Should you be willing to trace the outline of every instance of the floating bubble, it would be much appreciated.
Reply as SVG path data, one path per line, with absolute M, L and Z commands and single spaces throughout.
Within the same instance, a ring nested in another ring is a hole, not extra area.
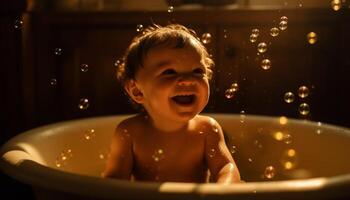
M 231 154 L 234 154 L 237 150 L 236 146 L 235 145 L 231 145 L 233 146 L 230 146 L 229 151 L 230 149 Z
M 258 35 L 255 34 L 251 34 L 249 38 L 250 42 L 253 43 L 257 41 Z
M 284 16 L 283 15 L 280 19 L 280 21 L 284 21 L 288 22 L 288 17 Z
M 225 28 L 223 31 L 224 35 L 222 36 L 226 39 L 228 37 L 227 30 Z
M 281 21 L 279 24 L 279 29 L 282 30 L 282 31 L 287 29 L 287 26 L 288 22 L 286 21 Z
M 243 123 L 245 122 L 246 114 L 245 116 L 245 111 L 243 110 L 241 111 L 240 112 L 240 122 Z
M 317 41 L 317 34 L 315 32 L 311 32 L 307 34 L 307 39 L 310 44 L 315 44 Z
M 212 150 L 211 148 L 208 154 L 210 158 L 213 158 L 216 154 L 216 150 L 212 148 Z
M 292 143 L 292 136 L 289 134 L 283 134 L 283 141 L 285 144 L 289 144 Z
M 336 11 L 340 10 L 342 5 L 340 0 L 332 0 L 331 2 L 331 6 L 334 11 Z
M 65 164 L 62 160 L 56 159 L 55 162 L 56 167 L 59 168 L 63 167 Z
M 278 36 L 279 34 L 279 29 L 275 27 L 274 27 L 270 29 L 270 35 L 274 37 Z
M 297 155 L 295 150 L 293 149 L 287 149 L 282 155 L 282 156 L 280 161 L 285 170 L 290 170 L 296 167 L 297 163 Z
M 103 150 L 99 150 L 98 154 L 98 158 L 101 160 L 107 160 L 110 156 L 110 150 L 106 149 L 101 149 Z
M 305 98 L 309 95 L 309 91 L 308 87 L 304 86 L 300 86 L 298 90 L 298 94 L 300 98 Z
M 255 140 L 254 143 L 254 145 L 258 147 L 258 148 L 262 148 L 263 146 L 259 140 Z
M 284 96 L 284 101 L 287 103 L 292 103 L 294 101 L 295 97 L 293 93 L 291 92 L 286 92 Z
M 230 88 L 226 90 L 225 92 L 225 96 L 228 100 L 229 99 L 233 98 L 235 94 L 235 90 L 231 88 Z
M 156 150 L 155 150 L 152 156 L 153 160 L 156 162 L 158 162 L 164 158 L 164 153 L 163 149 L 158 149 Z
M 17 30 L 21 29 L 23 25 L 23 21 L 21 20 L 17 20 L 19 19 L 15 20 L 14 24 L 14 28 Z
M 265 169 L 264 173 L 264 177 L 268 179 L 271 179 L 275 177 L 276 173 L 276 171 L 274 167 L 272 166 L 267 166 Z
M 262 53 L 266 52 L 267 48 L 267 44 L 264 42 L 262 42 L 258 44 L 258 52 Z
M 67 165 L 67 161 L 71 159 L 73 156 L 72 150 L 70 149 L 65 149 L 67 150 L 63 150 L 57 157 L 55 161 L 55 163 L 56 167 L 60 168 L 61 167 L 65 167 L 63 166 Z
M 250 163 L 254 161 L 253 160 L 252 158 L 248 158 L 248 160 Z
M 89 140 L 95 137 L 95 130 L 93 129 L 89 129 L 85 131 L 84 138 L 87 140 Z
M 122 62 L 118 59 L 114 62 L 114 66 L 118 68 Z
M 255 36 L 259 36 L 259 30 L 257 29 L 252 29 L 252 34 L 257 35 Z
M 303 104 L 300 104 L 299 108 L 299 112 L 301 115 L 305 115 L 304 116 L 309 114 L 310 110 L 310 108 L 308 104 L 306 103 L 301 103 Z
M 238 91 L 239 87 L 238 83 L 235 82 L 231 84 L 231 90 L 232 88 L 235 92 Z
M 52 86 L 56 86 L 57 84 L 57 79 L 55 78 L 51 78 L 50 81 L 50 85 Z
M 62 55 L 63 50 L 60 48 L 56 48 L 54 49 L 54 53 L 57 57 L 58 56 Z
M 87 72 L 89 68 L 88 64 L 81 64 L 80 68 L 82 72 Z
M 262 59 L 261 66 L 264 70 L 267 70 L 271 68 L 271 61 L 268 59 L 264 59 L 263 61 Z
M 81 98 L 79 101 L 79 106 L 78 104 L 79 109 L 84 110 L 86 110 L 89 106 L 89 100 L 86 98 Z
M 201 40 L 203 44 L 209 44 L 211 41 L 212 37 L 210 33 L 204 33 L 203 35 L 202 33 Z
M 137 24 L 136 27 L 136 31 L 138 32 L 142 32 L 143 30 L 143 25 L 141 24 Z
M 167 10 L 168 13 L 170 13 L 174 12 L 174 7 L 173 6 L 169 6 Z

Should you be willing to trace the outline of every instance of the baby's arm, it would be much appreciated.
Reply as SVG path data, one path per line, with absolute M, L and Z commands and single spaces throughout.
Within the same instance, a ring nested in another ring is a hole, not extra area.
M 127 131 L 128 130 L 125 123 L 121 122 L 117 127 L 112 139 L 110 156 L 107 163 L 105 170 L 103 173 L 103 177 L 110 177 L 120 179 L 126 179 L 130 180 L 132 172 L 133 161 L 132 146 L 132 139 L 130 135 Z
M 224 136 L 221 127 L 214 119 L 210 119 L 211 123 L 210 128 L 207 132 L 206 139 L 206 145 L 205 149 L 206 153 L 206 158 L 209 168 L 211 174 L 216 182 L 221 183 L 228 184 L 236 182 L 240 182 L 240 176 L 239 171 L 225 143 Z

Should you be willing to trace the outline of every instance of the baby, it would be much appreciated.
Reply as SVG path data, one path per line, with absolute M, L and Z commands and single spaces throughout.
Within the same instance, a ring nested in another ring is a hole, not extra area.
M 132 101 L 143 108 L 144 112 L 123 121 L 117 126 L 111 145 L 111 153 L 103 176 L 130 180 L 163 182 L 167 181 L 178 182 L 193 182 L 202 183 L 207 181 L 207 172 L 210 171 L 210 180 L 227 184 L 240 181 L 240 174 L 232 157 L 225 144 L 223 132 L 219 124 L 211 117 L 199 115 L 208 102 L 210 90 L 209 83 L 211 76 L 213 63 L 206 49 L 197 38 L 194 32 L 181 25 L 174 24 L 163 27 L 154 25 L 146 29 L 142 34 L 134 39 L 126 52 L 123 63 L 116 74 Z

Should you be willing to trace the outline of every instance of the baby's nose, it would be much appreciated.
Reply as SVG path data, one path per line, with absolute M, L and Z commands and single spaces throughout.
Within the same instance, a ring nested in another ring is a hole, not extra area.
M 181 86 L 191 86 L 195 84 L 195 82 L 193 78 L 189 75 L 182 75 L 184 76 L 180 76 L 177 82 L 178 85 Z

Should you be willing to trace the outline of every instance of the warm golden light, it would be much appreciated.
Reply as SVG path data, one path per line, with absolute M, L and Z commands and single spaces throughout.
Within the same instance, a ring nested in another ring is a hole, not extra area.
M 279 118 L 279 122 L 282 126 L 283 125 L 287 124 L 288 120 L 288 118 L 284 116 L 282 116 Z
M 279 141 L 283 140 L 284 134 L 281 132 L 279 131 L 274 134 L 274 138 Z

